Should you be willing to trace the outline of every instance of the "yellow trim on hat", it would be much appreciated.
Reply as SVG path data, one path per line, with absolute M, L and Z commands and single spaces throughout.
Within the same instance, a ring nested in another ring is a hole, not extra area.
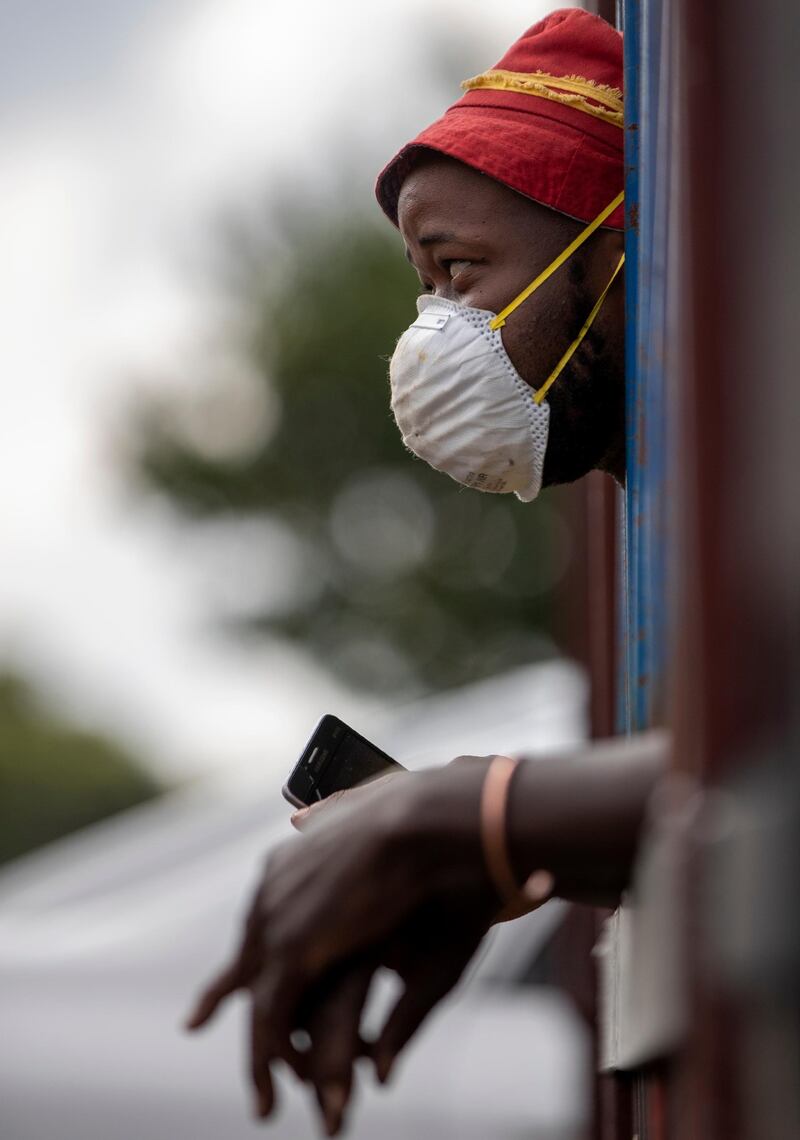
M 574 75 L 561 77 L 551 75 L 545 72 L 520 73 L 496 69 L 463 81 L 461 85 L 466 91 L 480 89 L 507 90 L 553 100 L 588 114 L 618 127 L 623 128 L 623 96 L 621 90 Z

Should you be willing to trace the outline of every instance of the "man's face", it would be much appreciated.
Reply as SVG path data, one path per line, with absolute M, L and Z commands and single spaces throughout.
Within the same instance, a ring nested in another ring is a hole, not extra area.
M 499 312 L 580 233 L 584 226 L 530 200 L 461 163 L 433 154 L 422 159 L 404 179 L 398 203 L 398 220 L 409 260 L 416 269 L 424 290 L 468 306 Z M 621 449 L 624 428 L 621 396 L 623 330 L 622 289 L 611 292 L 589 337 L 550 393 L 551 424 L 545 482 L 563 482 L 602 464 L 607 453 Z M 534 389 L 544 381 L 572 340 L 613 271 L 622 249 L 622 234 L 602 229 L 510 316 L 502 330 L 503 345 L 520 375 Z M 559 455 L 565 448 L 569 456 L 565 464 Z M 618 475 L 612 464 L 605 468 Z

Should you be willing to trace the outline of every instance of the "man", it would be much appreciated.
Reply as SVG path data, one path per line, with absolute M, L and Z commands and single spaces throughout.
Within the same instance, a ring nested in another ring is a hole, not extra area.
M 398 154 L 378 179 L 378 201 L 400 231 L 423 288 L 417 319 L 398 344 L 390 369 L 394 415 L 409 449 L 469 487 L 531 499 L 545 486 L 574 479 L 598 466 L 624 481 L 624 447 L 621 37 L 604 22 L 580 10 L 563 10 L 529 29 L 493 70 L 466 83 L 467 93 L 448 113 Z M 281 1059 L 315 1087 L 327 1133 L 338 1132 L 350 1093 L 354 1060 L 367 1050 L 380 1080 L 386 1080 L 396 1056 L 440 998 L 454 985 L 491 923 L 528 910 L 550 896 L 615 906 L 629 881 L 645 807 L 664 758 L 659 737 L 629 743 L 609 742 L 553 761 L 519 762 L 502 757 L 463 758 L 443 769 L 385 778 L 293 817 L 305 836 L 271 854 L 234 961 L 204 990 L 188 1022 L 192 1029 L 206 1023 L 226 996 L 242 987 L 252 993 L 251 1055 L 257 1114 L 268 1117 L 273 1105 L 272 1064 Z M 370 979 L 382 964 L 397 970 L 406 986 L 375 1042 L 363 1044 L 357 1030 Z M 304 1030 L 309 1047 L 298 1050 L 296 1030 Z
M 599 18 L 575 9 L 553 13 L 521 37 L 494 69 L 465 82 L 466 93 L 449 111 L 402 150 L 378 177 L 377 197 L 385 213 L 399 227 L 424 289 L 443 299 L 498 313 L 533 286 L 533 292 L 503 319 L 502 343 L 521 378 L 534 389 L 545 388 L 546 402 L 539 405 L 550 420 L 541 485 L 572 481 L 597 466 L 624 480 L 624 318 L 621 267 L 623 244 L 622 44 L 620 35 Z M 554 381 L 553 373 L 571 347 L 574 351 Z M 573 349 L 585 322 L 590 326 Z

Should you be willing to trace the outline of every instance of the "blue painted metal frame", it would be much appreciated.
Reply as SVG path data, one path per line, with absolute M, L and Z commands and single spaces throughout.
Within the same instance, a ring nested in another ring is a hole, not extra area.
M 661 65 L 663 52 L 669 50 L 669 37 L 661 34 L 670 0 L 624 0 L 621 13 L 624 38 L 626 245 L 626 447 L 627 483 L 625 497 L 621 607 L 622 632 L 619 728 L 632 731 L 658 723 L 663 714 L 665 694 L 666 631 L 667 409 L 664 368 L 666 305 L 667 200 L 669 181 L 668 129 L 659 78 L 668 72 Z
M 666 662 L 667 596 L 667 401 L 665 364 L 667 307 L 666 272 L 667 265 L 669 161 L 667 109 L 659 78 L 669 72 L 662 66 L 670 35 L 662 34 L 670 0 L 624 0 L 622 7 L 622 31 L 625 36 L 626 254 L 626 422 L 627 477 L 621 582 L 623 596 L 620 608 L 622 626 L 619 726 L 630 732 L 659 722 L 663 715 Z

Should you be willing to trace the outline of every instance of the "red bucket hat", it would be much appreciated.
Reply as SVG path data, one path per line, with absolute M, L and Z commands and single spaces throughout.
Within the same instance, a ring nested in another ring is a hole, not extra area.
M 582 222 L 590 223 L 623 189 L 623 59 L 621 34 L 599 17 L 575 8 L 555 11 L 523 33 L 494 68 L 461 84 L 467 92 L 439 119 L 403 148 L 379 175 L 375 191 L 381 207 L 396 226 L 399 190 L 421 149 L 428 148 L 461 161 L 526 196 Z M 619 206 L 604 224 L 612 228 L 623 229 L 623 206 Z

